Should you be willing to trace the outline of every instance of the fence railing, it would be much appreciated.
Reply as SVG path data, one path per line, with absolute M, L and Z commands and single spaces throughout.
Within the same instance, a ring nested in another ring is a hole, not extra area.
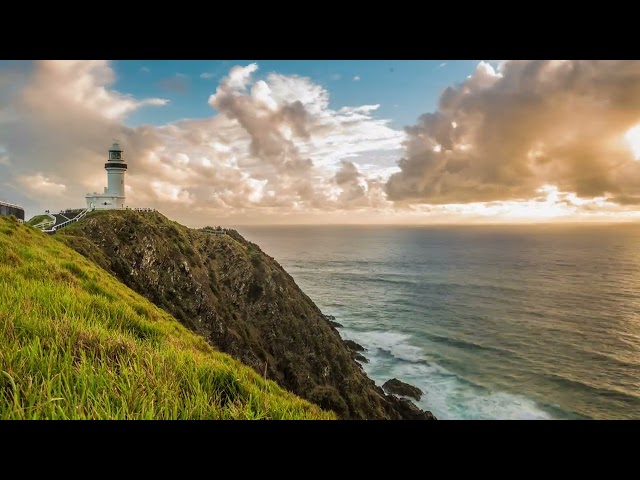
M 135 211 L 138 212 L 155 212 L 158 211 L 154 208 L 145 208 L 137 207 L 133 208 L 127 207 L 124 209 L 129 210 Z
M 56 217 L 51 214 L 47 212 L 44 214 L 47 215 L 50 219 L 51 220 L 44 221 L 34 225 L 34 228 L 38 228 L 43 230 L 54 225 L 56 221 Z
M 54 233 L 67 226 L 70 224 L 78 221 L 85 216 L 86 216 L 88 209 L 83 209 L 80 214 L 73 218 L 62 223 L 61 224 L 55 225 L 50 229 L 46 230 L 42 230 L 46 233 Z

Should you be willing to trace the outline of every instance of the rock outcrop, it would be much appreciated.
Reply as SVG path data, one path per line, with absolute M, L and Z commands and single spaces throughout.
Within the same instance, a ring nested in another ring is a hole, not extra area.
M 345 345 L 350 349 L 355 352 L 359 352 L 366 351 L 366 349 L 362 346 L 356 342 L 351 340 L 344 340 Z
M 188 327 L 200 334 L 213 346 L 252 367 L 259 373 L 289 390 L 346 419 L 416 419 L 421 411 L 386 393 L 371 380 L 353 358 L 352 351 L 343 341 L 336 329 L 282 267 L 258 247 L 231 229 L 224 236 L 187 228 L 155 212 L 142 213 L 124 210 L 91 213 L 83 220 L 59 233 L 55 236 L 113 274 L 125 284 L 171 314 Z
M 394 406 L 401 414 L 404 419 L 415 420 L 436 420 L 436 417 L 430 412 L 421 410 L 414 404 L 409 400 L 405 398 L 397 398 L 396 396 Z
M 354 360 L 364 363 L 369 363 L 369 360 L 363 355 L 359 353 L 354 353 L 353 356 Z
M 407 383 L 401 381 L 396 378 L 393 378 L 384 383 L 382 387 L 386 392 L 398 395 L 406 396 L 411 397 L 418 401 L 420 400 L 423 393 L 419 388 L 411 385 Z
M 343 325 L 336 321 L 335 320 L 335 316 L 331 315 L 324 315 L 324 316 L 329 323 L 333 326 L 337 328 L 343 328 Z

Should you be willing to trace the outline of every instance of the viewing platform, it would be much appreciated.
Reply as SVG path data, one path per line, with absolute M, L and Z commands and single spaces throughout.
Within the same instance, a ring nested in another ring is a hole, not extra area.
M 202 232 L 207 233 L 214 235 L 225 235 L 227 234 L 227 230 L 223 228 L 218 226 L 219 227 L 206 227 L 199 229 L 198 230 Z

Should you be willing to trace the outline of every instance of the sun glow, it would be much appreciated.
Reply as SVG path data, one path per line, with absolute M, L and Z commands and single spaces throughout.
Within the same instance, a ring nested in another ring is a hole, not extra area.
M 635 160 L 640 160 L 640 125 L 636 125 L 627 131 L 625 135 L 626 140 L 630 146 Z

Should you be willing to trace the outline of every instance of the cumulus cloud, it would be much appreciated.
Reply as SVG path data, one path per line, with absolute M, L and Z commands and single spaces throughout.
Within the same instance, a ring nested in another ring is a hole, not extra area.
M 59 196 L 66 191 L 66 185 L 54 182 L 40 172 L 34 175 L 24 175 L 17 178 L 18 182 L 22 188 L 36 195 L 42 195 L 40 194 L 55 196 Z
M 85 192 L 101 191 L 105 184 L 104 160 L 112 138 L 121 141 L 129 167 L 126 189 L 130 206 L 151 206 L 187 224 L 233 223 L 357 221 L 382 223 L 525 218 L 601 218 L 608 215 L 632 217 L 639 202 L 640 163 L 635 160 L 640 154 L 640 62 L 500 62 L 495 66 L 484 62 L 462 83 L 444 90 L 435 113 L 426 114 L 404 132 L 391 128 L 389 121 L 379 117 L 380 104 L 330 107 L 329 90 L 306 77 L 260 72 L 257 64 L 233 66 L 219 81 L 209 100 L 212 109 L 210 118 L 178 121 L 162 125 L 126 126 L 127 115 L 141 108 L 157 108 L 168 101 L 161 98 L 138 98 L 114 90 L 115 75 L 109 62 L 45 62 L 0 69 L 0 184 L 6 200 L 25 205 L 30 215 L 42 210 L 83 206 Z
M 390 203 L 386 200 L 383 189 L 384 185 L 379 179 L 365 176 L 360 170 L 356 164 L 350 161 L 342 160 L 340 169 L 335 174 L 334 180 L 339 189 L 339 193 L 337 199 L 343 208 L 363 207 L 380 208 L 390 207 Z
M 202 72 L 204 73 L 200 74 L 200 78 L 207 79 L 211 79 L 215 77 L 216 75 L 215 73 L 209 72 Z
M 26 206 L 33 206 L 32 214 L 45 208 L 56 209 L 84 205 L 84 193 L 102 190 L 106 177 L 103 167 L 107 149 L 113 139 L 119 140 L 129 167 L 126 186 L 127 202 L 132 206 L 151 206 L 190 224 L 208 224 L 215 218 L 243 223 L 297 217 L 305 218 L 362 206 L 386 205 L 381 179 L 356 179 L 351 182 L 336 183 L 335 177 L 346 158 L 367 166 L 365 174 L 392 166 L 405 134 L 391 128 L 388 120 L 375 118 L 377 105 L 330 109 L 328 91 L 308 78 L 271 73 L 256 80 L 257 64 L 234 66 L 222 80 L 209 100 L 213 108 L 211 118 L 179 121 L 159 126 L 147 125 L 130 127 L 125 124 L 126 116 L 137 109 L 165 103 L 163 99 L 138 99 L 112 90 L 114 75 L 109 62 L 78 62 L 74 64 L 36 62 L 30 70 L 22 72 L 19 81 L 1 82 L 7 73 L 0 70 L 0 144 L 5 147 L 0 173 L 0 183 L 20 186 L 14 193 L 27 197 Z M 368 185 L 357 196 L 356 184 Z
M 329 175 L 337 169 L 344 170 L 344 157 L 364 155 L 373 150 L 396 152 L 403 134 L 390 128 L 387 121 L 374 119 L 373 113 L 380 105 L 366 105 L 358 107 L 345 107 L 337 111 L 330 109 L 328 92 L 308 78 L 270 73 L 265 80 L 252 81 L 251 75 L 257 71 L 257 65 L 253 64 L 243 68 L 234 67 L 208 101 L 217 111 L 240 126 L 248 136 L 248 155 L 238 157 L 238 165 L 248 175 L 247 182 L 253 193 L 249 197 L 266 206 L 290 206 L 294 209 L 311 209 L 328 210 L 346 208 L 355 205 L 381 205 L 382 187 L 368 189 L 366 181 L 359 181 L 366 187 L 357 197 L 367 197 L 355 202 L 355 183 L 332 183 Z
M 223 80 L 223 83 L 227 88 L 235 90 L 244 90 L 249 81 L 253 72 L 255 72 L 258 68 L 257 63 L 253 63 L 245 67 L 240 66 L 236 66 L 231 69 L 228 76 Z
M 361 77 L 358 75 L 357 75 L 353 77 L 353 81 L 355 81 L 356 82 L 361 80 Z
M 105 175 L 97 168 L 105 159 L 105 143 L 114 138 L 125 140 L 134 136 L 134 131 L 123 124 L 125 116 L 137 109 L 152 105 L 162 105 L 166 101 L 157 98 L 139 99 L 117 92 L 110 87 L 116 79 L 108 62 L 92 61 L 42 61 L 20 71 L 20 76 L 16 78 L 16 73 L 0 70 L 0 142 L 8 159 L 8 165 L 0 170 L 0 182 L 13 187 L 13 195 L 34 209 L 63 208 L 81 204 L 85 192 L 103 189 Z M 136 135 L 135 144 L 143 147 L 149 136 Z M 1 80 L 8 74 L 12 81 L 5 83 Z
M 406 128 L 407 137 L 403 144 L 405 156 L 397 163 L 401 171 L 391 176 L 385 188 L 390 199 L 402 203 L 449 204 L 532 199 L 542 185 L 553 185 L 563 192 L 571 192 L 581 198 L 605 197 L 616 203 L 640 203 L 640 163 L 636 162 L 626 134 L 640 122 L 640 61 L 518 61 L 500 62 L 498 71 L 483 61 L 462 84 L 447 88 L 440 98 L 437 112 L 422 115 L 416 125 Z
M 130 95 L 126 95 L 109 88 L 115 81 L 115 75 L 108 62 L 104 61 L 45 61 L 36 63 L 34 72 L 29 84 L 23 92 L 24 103 L 49 115 L 58 113 L 57 109 L 64 106 L 87 111 L 98 112 L 103 117 L 116 120 L 121 119 L 133 111 L 145 105 L 163 105 L 168 101 L 160 98 L 153 98 L 138 100 Z

